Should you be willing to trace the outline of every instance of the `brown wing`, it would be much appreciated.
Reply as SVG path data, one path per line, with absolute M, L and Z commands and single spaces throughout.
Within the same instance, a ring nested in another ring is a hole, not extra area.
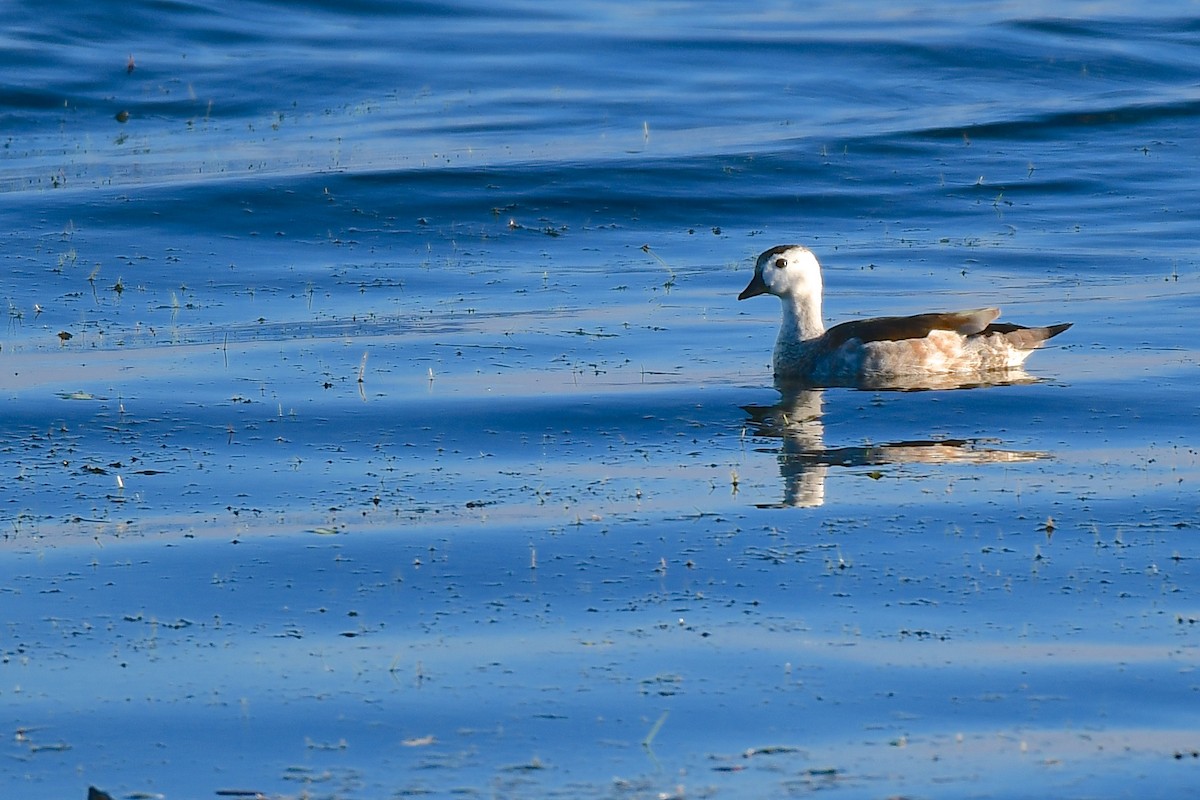
M 892 341 L 923 338 L 935 330 L 951 331 L 964 335 L 972 335 L 984 331 L 990 323 L 999 316 L 999 308 L 984 308 L 957 312 L 931 313 L 900 317 L 884 317 L 844 322 L 827 330 L 824 337 L 830 348 L 835 349 L 851 339 L 857 339 L 864 343 L 876 341 Z

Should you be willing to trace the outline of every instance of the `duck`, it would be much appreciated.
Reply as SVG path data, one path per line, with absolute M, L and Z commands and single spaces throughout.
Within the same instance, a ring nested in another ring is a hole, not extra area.
M 885 387 L 890 382 L 908 386 L 927 380 L 935 386 L 947 385 L 947 376 L 962 385 L 1003 377 L 1003 373 L 1017 371 L 1032 352 L 1071 327 L 1072 322 L 1037 327 L 995 322 L 1001 311 L 996 307 L 852 320 L 826 328 L 822 316 L 823 285 L 820 265 L 814 253 L 802 244 L 772 246 L 757 257 L 752 280 L 738 296 L 738 301 L 766 294 L 778 296 L 782 303 L 782 321 L 772 356 L 776 382 L 814 386 L 859 386 L 865 388 Z

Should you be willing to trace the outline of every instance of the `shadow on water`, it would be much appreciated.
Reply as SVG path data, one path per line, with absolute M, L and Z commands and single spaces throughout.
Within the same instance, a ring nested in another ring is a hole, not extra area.
M 749 426 L 754 435 L 783 441 L 777 456 L 784 497 L 777 503 L 758 503 L 759 508 L 816 507 L 824 505 L 826 476 L 831 467 L 849 468 L 871 466 L 914 464 L 982 464 L 1023 462 L 1049 458 L 1051 454 L 1045 451 L 1004 449 L 1001 440 L 993 437 L 947 438 L 927 437 L 853 446 L 827 447 L 825 443 L 824 412 L 824 393 L 828 388 L 791 383 L 778 384 L 781 400 L 770 406 L 747 405 L 742 407 L 749 416 Z M 1021 368 L 985 376 L 930 376 L 868 380 L 854 388 L 865 390 L 903 392 L 946 390 L 979 390 L 1001 386 L 1036 383 L 1036 379 Z

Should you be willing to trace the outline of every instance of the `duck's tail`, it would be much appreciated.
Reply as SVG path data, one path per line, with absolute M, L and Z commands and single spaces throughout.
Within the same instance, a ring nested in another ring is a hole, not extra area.
M 1010 323 L 992 323 L 982 331 L 982 335 L 998 334 L 1003 336 L 1013 347 L 1023 350 L 1032 350 L 1038 348 L 1048 340 L 1071 328 L 1074 323 L 1064 323 L 1041 327 L 1028 327 Z

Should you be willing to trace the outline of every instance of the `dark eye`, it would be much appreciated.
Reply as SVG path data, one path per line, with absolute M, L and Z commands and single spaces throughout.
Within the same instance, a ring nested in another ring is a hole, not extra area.
M 786 267 L 787 263 L 786 259 L 782 258 L 778 258 L 775 262 L 774 267 L 781 269 Z

